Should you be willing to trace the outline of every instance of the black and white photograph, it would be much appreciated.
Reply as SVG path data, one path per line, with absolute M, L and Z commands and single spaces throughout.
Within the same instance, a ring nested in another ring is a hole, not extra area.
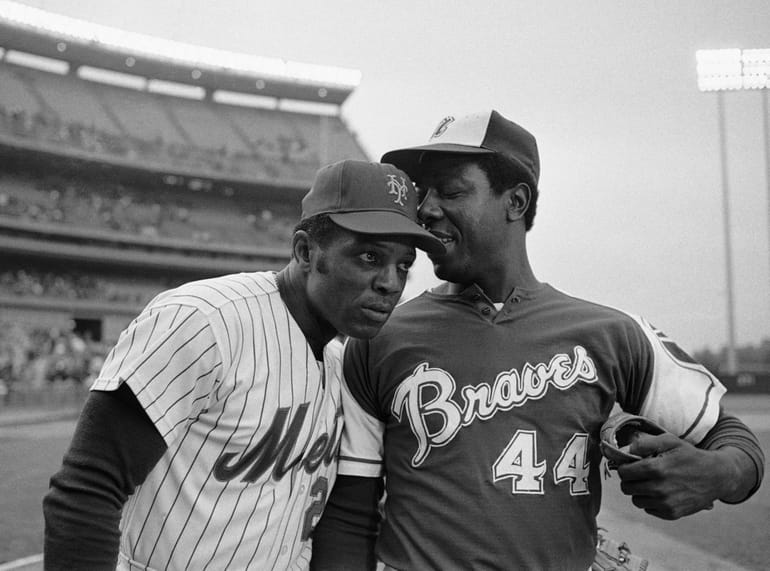
M 770 489 L 764 480 L 770 452 L 770 7 L 764 0 L 408 1 L 0 0 L 0 571 L 310 570 L 315 571 L 759 571 L 770 569 Z

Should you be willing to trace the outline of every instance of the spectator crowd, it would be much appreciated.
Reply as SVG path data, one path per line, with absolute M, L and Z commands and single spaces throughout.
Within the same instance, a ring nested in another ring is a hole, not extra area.
M 0 101 L 0 133 L 51 144 L 62 145 L 87 153 L 145 163 L 159 163 L 166 166 L 208 172 L 217 177 L 228 176 L 254 178 L 262 180 L 288 179 L 300 181 L 310 181 L 319 166 L 318 153 L 310 152 L 308 142 L 303 138 L 277 135 L 274 140 L 259 140 L 249 152 L 229 150 L 227 146 L 215 148 L 205 148 L 191 143 L 167 142 L 160 136 L 145 139 L 127 134 L 114 134 L 80 122 L 64 120 L 52 112 L 30 111 L 18 108 L 9 108 Z
M 82 181 L 66 180 L 53 176 L 34 179 L 22 174 L 10 175 L 0 176 L 0 216 L 40 224 L 63 224 L 79 228 L 86 228 L 154 239 L 182 240 L 203 243 L 236 244 L 250 246 L 263 245 L 285 247 L 290 241 L 295 214 L 282 211 L 279 204 L 270 208 L 246 201 L 239 201 L 226 193 L 191 196 L 186 200 L 180 200 L 179 196 L 170 192 L 152 192 L 109 180 L 99 184 Z
M 144 306 L 160 288 L 160 284 L 154 284 L 140 291 L 92 274 L 59 273 L 17 268 L 0 272 L 0 296 L 19 297 L 39 297 L 54 298 L 58 300 L 89 300 L 101 302 L 116 302 Z
M 103 343 L 95 341 L 87 334 L 77 333 L 73 327 L 61 329 L 24 326 L 17 323 L 0 321 L 0 404 L 11 404 L 15 401 L 24 401 L 25 396 L 35 394 L 54 387 L 62 390 L 85 388 L 92 382 L 99 370 L 106 354 L 107 348 Z
M 293 118 L 264 110 L 262 117 L 245 110 L 233 111 L 210 101 L 181 103 L 149 94 L 134 95 L 136 101 L 145 102 L 168 121 L 164 128 L 143 130 L 135 109 L 94 86 L 83 87 L 74 76 L 51 79 L 34 71 L 20 71 L 7 65 L 0 72 L 0 116 L 0 143 L 21 149 L 35 149 L 102 162 L 178 173 L 162 183 L 141 183 L 123 177 L 98 179 L 99 168 L 72 177 L 59 167 L 39 169 L 22 161 L 0 169 L 0 235 L 15 236 L 22 232 L 100 240 L 105 232 L 130 247 L 146 240 L 165 242 L 172 247 L 206 244 L 216 253 L 221 246 L 288 248 L 299 206 L 239 190 L 238 181 L 271 185 L 274 181 L 310 184 L 320 163 L 319 117 L 300 114 Z M 89 386 L 104 357 L 104 346 L 74 327 L 54 328 L 4 321 L 0 314 L 0 405 L 22 394 L 53 388 Z M 0 269 L 0 297 L 14 307 L 20 298 L 42 298 L 46 300 L 108 302 L 142 307 L 159 291 L 176 284 L 103 272 L 77 272 L 71 267 L 49 267 L 5 262 Z M 206 133 L 207 123 L 221 118 L 222 137 L 210 146 L 190 136 L 195 130 Z M 64 81 L 74 96 L 67 107 L 38 87 Z M 104 122 L 90 122 L 88 98 L 76 96 L 89 92 L 102 102 Z M 327 132 L 329 139 L 343 138 L 347 146 L 356 145 L 353 136 L 340 124 Z M 186 124 L 181 106 L 188 111 L 207 111 Z M 242 124 L 236 119 L 241 111 L 249 120 Z

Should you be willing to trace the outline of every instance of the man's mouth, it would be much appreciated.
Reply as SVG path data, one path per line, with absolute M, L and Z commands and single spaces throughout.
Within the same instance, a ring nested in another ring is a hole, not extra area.
M 449 234 L 440 231 L 429 229 L 429 231 L 445 245 L 445 246 L 455 241 L 453 237 Z
M 362 311 L 371 319 L 384 322 L 389 317 L 393 310 L 393 306 L 385 304 L 374 304 L 370 305 L 362 306 Z

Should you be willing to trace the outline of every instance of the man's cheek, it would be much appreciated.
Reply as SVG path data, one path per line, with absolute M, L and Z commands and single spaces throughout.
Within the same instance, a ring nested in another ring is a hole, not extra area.
M 329 266 L 325 255 L 321 254 L 317 259 L 316 264 L 316 271 L 320 274 L 329 274 Z

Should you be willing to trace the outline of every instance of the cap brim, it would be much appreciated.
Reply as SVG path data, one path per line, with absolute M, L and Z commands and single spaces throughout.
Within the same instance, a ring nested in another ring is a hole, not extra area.
M 400 236 L 412 239 L 417 247 L 429 253 L 438 254 L 444 253 L 445 249 L 440 240 L 405 216 L 396 212 L 372 211 L 354 211 L 356 212 L 333 213 L 329 214 L 329 218 L 338 225 L 351 231 L 368 235 L 391 236 Z
M 385 153 L 381 159 L 381 163 L 390 163 L 407 173 L 410 177 L 415 178 L 420 174 L 420 161 L 425 153 L 466 154 L 492 154 L 496 151 L 489 149 L 473 146 L 448 143 L 437 143 L 413 147 L 398 149 Z

